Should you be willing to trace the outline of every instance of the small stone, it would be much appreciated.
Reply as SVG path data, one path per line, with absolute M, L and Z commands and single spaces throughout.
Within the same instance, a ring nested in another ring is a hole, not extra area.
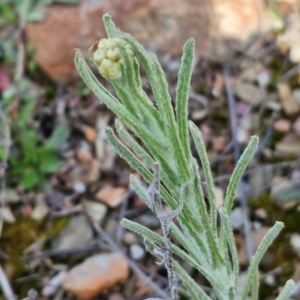
M 92 127 L 88 126 L 84 125 L 86 126 L 82 126 L 81 129 L 83 130 L 85 137 L 89 142 L 94 143 L 97 139 L 98 135 L 96 130 Z
M 93 160 L 93 156 L 91 152 L 89 150 L 85 149 L 78 149 L 76 152 L 76 156 L 79 162 L 84 163 L 89 163 Z
M 258 230 L 258 229 L 262 228 L 262 223 L 257 221 L 253 221 L 252 224 L 252 226 L 254 230 Z
M 243 128 L 239 126 L 236 131 L 236 139 L 240 144 L 244 144 L 248 142 L 249 138 L 249 133 Z
M 291 62 L 295 63 L 299 63 L 300 61 L 300 37 L 299 40 L 298 44 L 295 44 L 291 46 L 289 55 Z
M 271 78 L 271 74 L 269 70 L 264 70 L 262 71 L 257 74 L 257 81 L 260 87 L 266 87 L 270 82 Z
M 280 142 L 276 143 L 275 148 L 276 152 L 278 152 L 278 155 L 287 155 L 291 156 L 293 155 L 299 157 L 300 153 L 300 137 L 295 134 L 291 133 L 289 133 L 284 136 L 284 137 Z
M 28 298 L 28 300 L 36 300 L 38 296 L 38 292 L 36 290 L 32 289 L 30 289 L 27 294 Z
M 109 206 L 109 207 L 114 208 L 120 205 L 127 195 L 127 189 L 124 187 L 113 187 L 108 185 L 104 187 L 99 191 L 98 191 L 96 195 L 96 199 L 103 202 Z
M 75 181 L 74 181 L 72 185 L 73 189 L 74 192 L 80 194 L 82 194 L 86 192 L 86 186 L 84 182 L 77 180 Z
M 243 227 L 244 223 L 244 215 L 242 209 L 239 207 L 233 210 L 230 216 L 230 218 L 233 229 L 239 230 Z
M 221 95 L 224 85 L 224 79 L 222 75 L 223 74 L 217 73 L 216 72 L 216 77 L 213 85 L 212 94 L 215 97 L 219 97 Z
M 240 82 L 239 82 L 232 88 L 234 89 L 234 93 L 242 100 L 248 103 L 255 105 L 261 104 L 261 103 L 265 98 L 266 94 L 265 90 L 256 86 L 252 84 Z
M 95 202 L 93 201 L 85 200 L 84 199 L 83 204 L 84 209 L 88 215 L 93 221 L 100 222 L 105 216 L 107 212 L 107 208 L 104 204 Z
M 72 248 L 82 246 L 89 242 L 93 239 L 93 232 L 86 216 L 80 215 L 72 218 L 56 239 L 54 249 L 57 250 L 63 250 Z
M 299 107 L 300 105 L 300 88 L 297 88 L 293 90 L 292 93 L 293 98 L 298 105 Z
M 0 208 L 0 213 L 4 221 L 10 224 L 12 224 L 16 222 L 16 220 L 10 208 L 11 207 L 5 206 L 4 208 Z
M 5 200 L 7 204 L 12 203 L 17 203 L 21 201 L 21 197 L 20 196 L 15 189 L 6 189 L 5 194 Z
M 295 169 L 294 171 L 293 169 L 291 176 L 291 180 L 293 184 L 298 185 L 300 186 L 300 169 Z
M 111 293 L 108 299 L 109 300 L 125 300 L 123 296 L 121 294 L 117 293 L 113 293 L 112 295 Z
M 284 133 L 290 131 L 291 127 L 291 122 L 289 120 L 285 119 L 281 119 L 277 120 L 274 124 L 274 128 L 276 131 Z
M 293 123 L 293 129 L 294 131 L 297 135 L 298 136 L 300 137 L 300 117 L 297 117 L 296 121 Z
M 254 215 L 255 213 L 255 216 L 263 220 L 265 220 L 267 217 L 268 216 L 266 211 L 264 210 L 266 209 L 261 208 L 256 210 L 255 209 Z
M 213 137 L 212 140 L 212 150 L 216 152 L 221 152 L 224 148 L 226 144 L 226 140 L 224 136 L 216 136 L 218 137 Z
M 299 107 L 293 98 L 290 88 L 286 83 L 280 83 L 278 84 L 277 85 L 277 89 L 279 94 L 279 98 L 282 104 L 284 111 L 287 115 L 291 115 L 295 114 L 299 112 Z
M 49 207 L 46 204 L 44 199 L 43 198 L 39 198 L 38 200 L 37 198 L 37 203 L 34 208 L 31 214 L 31 218 L 34 220 L 39 221 L 43 220 L 47 215 L 49 211 Z
M 43 287 L 42 291 L 42 295 L 45 297 L 49 297 L 55 294 L 58 290 L 59 289 L 62 282 L 65 278 L 66 274 L 66 271 L 62 271 L 55 276 L 48 282 L 46 286 Z
M 290 243 L 294 250 L 299 256 L 300 252 L 300 235 L 296 233 L 295 233 L 291 235 L 290 239 Z
M 223 205 L 224 201 L 224 193 L 223 189 L 219 188 L 220 187 L 215 187 L 215 191 L 216 203 L 216 207 L 219 208 Z
M 266 274 L 268 275 L 264 276 L 264 281 L 267 285 L 271 286 L 275 286 L 276 282 L 275 278 L 273 274 Z
M 126 279 L 129 275 L 129 269 L 127 261 L 119 254 L 112 253 L 108 254 L 101 254 L 90 257 L 80 264 L 71 269 L 66 275 L 66 276 L 62 283 L 64 289 L 80 299 L 91 299 L 99 295 L 106 290 L 112 287 L 116 284 Z
M 135 260 L 139 260 L 143 258 L 145 255 L 145 251 L 141 246 L 137 244 L 132 244 L 134 245 L 131 245 L 129 249 L 131 258 Z
M 134 233 L 130 232 L 125 232 L 123 238 L 123 242 L 127 245 L 132 245 L 136 243 L 137 241 L 136 235 Z
M 84 163 L 88 163 L 92 161 L 93 157 L 92 153 L 91 152 L 91 147 L 89 143 L 83 140 L 84 141 L 81 141 L 79 146 L 77 150 L 76 148 L 76 156 L 79 161 Z

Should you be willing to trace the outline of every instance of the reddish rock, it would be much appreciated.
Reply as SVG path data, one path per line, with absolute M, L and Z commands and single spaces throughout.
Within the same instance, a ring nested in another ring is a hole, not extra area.
M 92 44 L 100 38 L 105 36 L 102 15 L 107 12 L 111 15 L 116 25 L 124 31 L 128 32 L 148 46 L 155 46 L 176 55 L 182 53 L 182 46 L 189 37 L 193 36 L 196 40 L 196 46 L 198 54 L 218 58 L 225 58 L 230 51 L 227 45 L 220 43 L 220 38 L 246 41 L 252 34 L 266 30 L 266 23 L 262 0 L 230 0 L 222 1 L 218 0 L 208 1 L 188 0 L 184 1 L 162 0 L 105 0 L 101 1 L 89 0 L 81 0 L 80 5 L 74 6 L 56 4 L 45 8 L 45 20 L 40 23 L 27 23 L 26 30 L 28 40 L 36 49 L 36 60 L 52 79 L 61 83 L 68 83 L 75 79 L 77 75 L 73 62 L 74 54 L 74 48 L 82 48 L 85 53 Z M 211 21 L 211 15 L 215 15 L 215 21 Z
M 279 132 L 283 132 L 284 133 L 290 131 L 291 127 L 291 122 L 289 120 L 285 119 L 281 119 L 277 120 L 274 124 L 274 129 Z
M 127 261 L 120 255 L 115 253 L 109 254 L 99 254 L 87 259 L 82 263 L 76 266 L 67 273 L 62 283 L 63 288 L 77 297 L 77 299 L 91 299 L 99 295 L 104 291 L 127 278 L 129 274 L 129 269 Z
M 108 205 L 108 206 L 113 208 L 116 207 L 121 204 L 122 200 L 123 200 L 127 193 L 127 189 L 124 187 L 113 187 L 108 185 L 108 186 L 103 187 L 100 191 L 98 191 L 96 195 L 96 199 L 103 202 Z

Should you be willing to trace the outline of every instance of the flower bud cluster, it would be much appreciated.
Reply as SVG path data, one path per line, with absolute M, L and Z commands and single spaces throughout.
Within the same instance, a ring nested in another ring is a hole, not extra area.
M 120 38 L 104 38 L 99 41 L 97 49 L 93 55 L 93 59 L 98 68 L 99 71 L 102 76 L 109 80 L 116 80 L 121 78 L 122 74 L 122 68 L 123 62 L 120 51 L 117 45 L 122 45 L 126 51 L 129 56 L 134 57 L 134 53 L 130 45 Z

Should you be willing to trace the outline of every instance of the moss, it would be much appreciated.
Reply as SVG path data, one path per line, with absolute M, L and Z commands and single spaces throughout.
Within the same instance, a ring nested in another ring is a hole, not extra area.
M 14 290 L 19 296 L 24 297 L 30 288 L 34 288 L 35 285 L 39 286 L 39 282 L 34 282 L 32 281 L 19 284 L 16 281 L 18 278 L 29 275 L 29 271 L 27 268 L 25 263 L 22 259 L 23 251 L 40 237 L 49 237 L 57 235 L 65 225 L 68 220 L 67 218 L 55 219 L 49 228 L 47 228 L 46 222 L 37 222 L 28 217 L 20 216 L 14 224 L 4 224 L 4 226 L 1 238 L 1 250 L 9 256 L 9 259 L 3 263 L 4 270 L 7 267 L 13 270 L 11 280 Z

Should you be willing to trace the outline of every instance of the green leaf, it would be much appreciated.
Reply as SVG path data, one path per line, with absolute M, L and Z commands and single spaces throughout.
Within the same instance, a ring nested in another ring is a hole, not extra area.
M 285 285 L 280 294 L 275 300 L 285 300 L 289 299 L 289 297 L 295 286 L 295 284 L 293 280 L 288 280 Z
M 34 168 L 27 168 L 23 170 L 23 172 L 22 177 L 19 183 L 22 187 L 26 189 L 30 189 L 33 188 L 39 184 L 40 180 L 41 180 L 39 175 Z
M 32 117 L 32 113 L 37 99 L 33 98 L 25 101 L 25 102 L 22 106 L 17 122 L 20 127 L 24 126 L 29 122 Z
M 65 123 L 63 123 L 57 126 L 56 126 L 53 132 L 50 137 L 45 143 L 43 147 L 54 150 L 57 150 L 61 148 L 62 146 L 67 140 L 70 134 L 68 125 Z
M 273 241 L 278 235 L 281 230 L 282 230 L 284 226 L 282 222 L 276 222 L 274 226 L 269 230 L 261 242 L 254 256 L 251 261 L 247 274 L 244 285 L 241 292 L 239 296 L 239 299 L 246 299 L 252 282 L 253 282 L 253 278 L 260 262 L 263 256 Z
M 39 166 L 38 164 L 39 169 L 41 172 L 46 174 L 48 173 L 52 173 L 56 171 L 62 167 L 64 163 L 64 161 L 59 158 L 53 153 L 49 151 L 45 151 L 45 149 L 41 149 L 38 154 Z
M 194 39 L 190 38 L 187 42 L 184 47 L 183 51 L 183 55 L 181 59 L 181 64 L 178 76 L 178 81 L 176 91 L 176 112 L 177 122 L 179 130 L 179 134 L 185 155 L 187 159 L 190 159 L 191 154 L 190 147 L 188 129 L 188 111 L 187 113 L 190 85 L 191 77 L 193 70 L 194 51 L 195 43 Z
M 190 121 L 189 123 L 189 127 L 201 162 L 205 178 L 207 186 L 210 208 L 211 227 L 214 234 L 215 235 L 216 235 L 217 229 L 217 212 L 216 203 L 215 188 L 211 171 L 209 160 L 208 158 L 206 149 L 202 135 L 200 131 L 195 124 Z
M 224 206 L 227 210 L 227 214 L 230 215 L 233 203 L 234 198 L 238 187 L 238 185 L 242 177 L 258 146 L 259 138 L 256 136 L 252 136 L 250 141 L 239 160 L 230 179 L 229 185 L 227 189 L 225 198 L 224 202 Z
M 220 214 L 222 227 L 224 227 L 224 231 L 226 236 L 228 245 L 231 253 L 232 267 L 233 272 L 234 276 L 234 288 L 236 289 L 237 287 L 239 275 L 239 267 L 238 256 L 234 237 L 230 219 L 224 207 L 221 207 L 219 210 Z M 229 256 L 227 261 L 225 262 L 230 264 Z
M 110 15 L 106 13 L 106 14 L 103 15 L 103 19 L 102 17 L 104 23 L 107 34 L 109 38 L 115 38 L 119 37 L 119 34 L 114 23 L 112 22 L 111 17 Z
M 28 164 L 35 164 L 37 161 L 37 139 L 36 132 L 33 130 L 28 129 L 24 128 L 20 133 L 22 153 L 23 155 L 24 162 Z

